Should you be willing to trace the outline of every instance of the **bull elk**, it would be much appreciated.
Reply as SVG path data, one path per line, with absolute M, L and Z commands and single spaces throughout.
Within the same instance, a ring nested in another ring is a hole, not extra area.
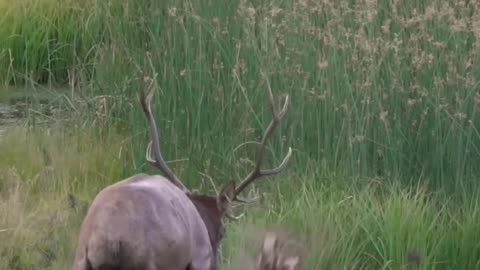
M 262 177 L 278 174 L 286 168 L 291 155 L 291 147 L 279 166 L 272 169 L 261 169 L 263 154 L 267 141 L 287 111 L 289 100 L 287 94 L 282 110 L 276 111 L 274 104 L 274 97 L 269 86 L 268 90 L 272 119 L 257 148 L 254 168 L 237 187 L 233 181 L 226 184 L 216 196 L 196 194 L 188 190 L 167 165 L 162 156 L 158 132 L 151 108 L 153 90 L 143 82 L 140 99 L 142 107 L 148 122 L 151 140 L 147 147 L 146 156 L 148 162 L 159 169 L 164 176 L 156 175 L 138 174 L 108 186 L 98 193 L 89 208 L 81 226 L 72 270 L 218 270 L 217 254 L 220 243 L 224 235 L 223 217 L 235 218 L 227 212 L 232 201 L 246 202 L 238 196 L 249 184 Z M 146 94 L 148 87 L 151 91 Z

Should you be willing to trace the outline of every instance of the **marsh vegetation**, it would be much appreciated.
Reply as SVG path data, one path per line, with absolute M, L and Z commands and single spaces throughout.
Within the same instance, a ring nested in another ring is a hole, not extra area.
M 307 251 L 304 269 L 480 269 L 480 170 L 480 116 L 480 2 L 459 0 L 385 1 L 366 0 L 340 1 L 329 0 L 201 1 L 196 0 L 166 1 L 135 0 L 115 1 L 30 0 L 0 1 L 0 103 L 20 105 L 24 121 L 2 133 L 0 140 L 0 269 L 11 270 L 43 269 L 68 269 L 72 260 L 78 229 L 86 208 L 97 192 L 107 185 L 139 172 L 159 173 L 145 162 L 145 150 L 148 140 L 148 129 L 138 101 L 138 70 L 147 70 L 156 80 L 156 93 L 153 101 L 164 154 L 173 170 L 192 189 L 212 192 L 212 181 L 218 186 L 232 179 L 242 179 L 251 168 L 256 145 L 243 143 L 258 140 L 270 120 L 266 97 L 266 83 L 270 82 L 275 95 L 290 94 L 291 100 L 289 112 L 269 143 L 265 156 L 265 165 L 278 164 L 290 145 L 294 149 L 289 170 L 281 176 L 256 183 L 249 195 L 261 197 L 257 203 L 235 211 L 247 213 L 241 221 L 228 223 L 226 239 L 222 247 L 222 269 L 234 269 L 240 253 L 250 258 L 256 230 L 280 224 L 297 234 Z

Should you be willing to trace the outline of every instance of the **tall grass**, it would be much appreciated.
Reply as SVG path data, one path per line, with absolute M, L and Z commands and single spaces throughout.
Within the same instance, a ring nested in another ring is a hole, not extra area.
M 3 81 L 10 82 L 22 78 L 36 82 L 61 82 L 70 79 L 72 97 L 102 95 L 106 100 L 113 99 L 108 115 L 114 123 L 135 131 L 145 128 L 137 103 L 132 98 L 138 89 L 135 79 L 138 68 L 145 68 L 145 54 L 149 53 L 158 76 L 158 90 L 155 107 L 165 141 L 167 155 L 175 159 L 190 158 L 191 167 L 184 171 L 208 170 L 222 178 L 234 159 L 249 147 L 243 147 L 233 157 L 232 150 L 243 141 L 257 138 L 268 120 L 265 92 L 265 77 L 269 79 L 277 94 L 287 93 L 292 96 L 291 111 L 271 147 L 278 156 L 291 144 L 295 149 L 295 170 L 303 171 L 306 165 L 327 171 L 339 170 L 362 176 L 398 177 L 411 182 L 419 175 L 436 185 L 462 186 L 464 176 L 476 175 L 479 158 L 478 108 L 479 100 L 478 32 L 480 28 L 479 7 L 475 1 L 348 1 L 195 1 L 89 1 L 85 2 L 30 0 L 3 4 L 0 38 L 2 42 L 0 67 Z M 181 134 L 176 142 L 169 141 L 173 134 Z
M 88 66 L 89 61 L 95 52 L 95 46 L 101 42 L 101 22 L 97 21 L 99 17 L 95 10 L 95 1 L 88 1 L 26 0 L 11 2 L 1 0 L 0 5 L 1 18 L 0 23 L 1 27 L 0 32 L 0 62 L 1 80 L 7 83 L 16 83 L 21 84 L 32 80 L 39 83 L 65 80 L 74 67 Z
M 137 172 L 148 172 L 144 158 L 147 135 L 145 120 L 136 97 L 139 89 L 138 70 L 155 78 L 156 88 L 153 108 L 158 124 L 164 153 L 176 173 L 193 189 L 210 190 L 208 176 L 217 183 L 243 177 L 250 168 L 255 146 L 251 141 L 257 140 L 270 120 L 266 92 L 267 82 L 271 84 L 275 95 L 289 94 L 292 100 L 289 111 L 268 145 L 265 166 L 277 164 L 291 145 L 294 152 L 288 174 L 271 184 L 264 208 L 248 209 L 247 222 L 231 224 L 223 251 L 224 267 L 234 267 L 241 245 L 250 246 L 248 222 L 261 227 L 277 223 L 288 224 L 294 232 L 311 237 L 301 243 L 309 250 L 306 269 L 480 269 L 480 251 L 477 242 L 480 222 L 478 197 L 479 131 L 479 67 L 480 5 L 475 1 L 372 1 L 299 0 L 165 1 L 136 0 L 114 1 L 25 0 L 10 2 L 0 0 L 0 79 L 9 93 L 1 96 L 18 96 L 17 89 L 29 89 L 46 110 L 29 109 L 29 121 L 35 128 L 9 131 L 0 141 L 0 269 L 64 269 L 69 267 L 77 229 L 88 203 L 102 187 Z M 59 88 L 56 98 L 44 98 L 41 93 Z M 49 120 L 51 127 L 38 127 L 43 120 Z
M 247 215 L 241 222 L 227 223 L 227 236 L 222 247 L 222 269 L 252 269 L 259 249 L 258 242 L 263 231 L 279 224 L 292 232 L 300 240 L 297 244 L 305 261 L 302 269 L 480 269 L 480 247 L 477 242 L 480 227 L 479 187 L 455 195 L 444 189 L 433 192 L 420 183 L 413 187 L 403 187 L 399 184 L 390 184 L 374 179 L 361 179 L 353 185 L 350 177 L 332 174 L 321 176 L 311 170 L 302 174 L 293 172 L 258 184 L 252 193 L 263 193 L 263 199 L 245 210 Z M 61 125 L 44 128 L 29 129 L 21 128 L 9 130 L 0 141 L 1 162 L 0 169 L 0 269 L 10 270 L 45 269 L 68 269 L 71 264 L 79 225 L 93 196 L 102 188 L 137 171 L 148 171 L 142 156 L 138 159 L 135 153 L 135 140 L 144 141 L 137 137 L 107 133 L 94 127 L 65 128 Z M 208 182 L 197 181 L 191 188 L 208 189 Z
M 478 200 L 472 197 L 459 204 L 453 203 L 440 196 L 430 194 L 423 188 L 403 189 L 395 186 L 373 183 L 359 189 L 328 185 L 320 188 L 311 186 L 308 176 L 300 194 L 278 194 L 261 209 L 253 210 L 248 223 L 232 226 L 224 252 L 227 256 L 225 269 L 243 269 L 231 267 L 248 264 L 248 258 L 256 260 L 258 249 L 259 231 L 277 227 L 273 224 L 288 224 L 297 241 L 293 243 L 305 259 L 303 269 L 480 269 L 480 248 L 473 239 L 478 237 L 478 219 Z
M 227 223 L 227 234 L 222 246 L 221 260 L 223 269 L 252 269 L 259 250 L 258 241 L 263 231 L 278 227 L 283 231 L 287 230 L 298 240 L 293 247 L 299 251 L 303 259 L 303 269 L 480 269 L 480 247 L 477 241 L 480 229 L 479 190 L 472 190 L 457 198 L 446 192 L 430 192 L 420 183 L 416 187 L 404 188 L 397 184 L 387 184 L 369 179 L 360 184 L 352 185 L 350 179 L 334 175 L 322 176 L 324 184 L 319 184 L 319 176 L 309 173 L 301 175 L 290 173 L 259 185 L 253 192 L 264 194 L 255 206 L 233 211 L 245 211 L 246 215 L 241 221 Z M 136 162 L 132 150 L 132 138 L 117 136 L 98 136 L 98 130 L 87 128 L 65 131 L 60 128 L 31 130 L 15 129 L 8 132 L 0 142 L 0 151 L 6 154 L 0 163 L 0 269 L 11 270 L 44 269 L 58 270 L 70 268 L 80 223 L 93 196 L 105 186 L 129 175 Z M 203 188 L 201 182 L 196 187 Z

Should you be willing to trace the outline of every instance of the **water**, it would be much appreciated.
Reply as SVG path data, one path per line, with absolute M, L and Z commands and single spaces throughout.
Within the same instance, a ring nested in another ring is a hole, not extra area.
M 4 103 L 0 103 L 0 139 L 5 133 L 8 129 L 14 126 L 20 122 L 23 118 L 23 114 L 18 106 L 6 104 Z

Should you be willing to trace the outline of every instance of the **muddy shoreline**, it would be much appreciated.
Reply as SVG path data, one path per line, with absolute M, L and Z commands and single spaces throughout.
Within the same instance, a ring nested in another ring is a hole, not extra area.
M 24 119 L 24 115 L 21 109 L 17 106 L 4 103 L 0 103 L 0 139 L 9 128 L 13 127 L 21 122 L 22 119 Z

